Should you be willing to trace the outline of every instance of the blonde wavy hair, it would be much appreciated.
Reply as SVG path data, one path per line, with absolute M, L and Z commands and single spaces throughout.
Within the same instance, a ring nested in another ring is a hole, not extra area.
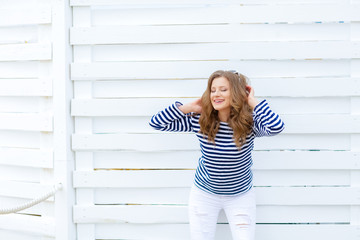
M 230 103 L 231 106 L 230 115 L 228 122 L 233 131 L 233 136 L 235 144 L 239 149 L 246 141 L 246 137 L 252 132 L 253 121 L 252 110 L 247 101 L 248 94 L 246 87 L 248 84 L 248 78 L 245 76 L 234 71 L 226 71 L 218 70 L 209 76 L 207 87 L 201 98 L 202 111 L 199 120 L 200 128 L 200 132 L 207 137 L 209 142 L 213 142 L 215 145 L 215 137 L 218 131 L 220 124 L 220 120 L 218 116 L 218 111 L 213 108 L 210 97 L 212 83 L 215 78 L 224 77 L 229 81 L 231 98 Z

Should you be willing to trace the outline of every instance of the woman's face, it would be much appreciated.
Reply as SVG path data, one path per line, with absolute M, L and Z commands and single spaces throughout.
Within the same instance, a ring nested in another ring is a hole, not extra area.
M 210 98 L 212 105 L 215 110 L 222 111 L 230 111 L 231 106 L 230 103 L 231 98 L 230 93 L 230 84 L 227 78 L 223 77 L 217 77 L 212 81 Z

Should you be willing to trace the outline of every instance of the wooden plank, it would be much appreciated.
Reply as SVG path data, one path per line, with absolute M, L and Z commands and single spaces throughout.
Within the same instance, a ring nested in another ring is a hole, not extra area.
M 253 5 L 249 6 L 231 5 L 223 5 L 204 7 L 163 8 L 129 8 L 125 9 L 107 8 L 97 8 L 92 11 L 92 19 L 94 25 L 122 24 L 123 25 L 160 25 L 164 24 L 168 25 L 179 24 L 217 24 L 240 23 L 289 23 L 300 22 L 302 23 L 352 21 L 359 21 L 358 13 L 360 5 L 356 4 L 346 4 L 303 4 L 295 5 L 291 4 L 285 5 Z
M 42 202 L 29 208 L 22 210 L 16 213 L 21 214 L 44 216 L 44 211 L 48 211 L 49 212 L 53 211 L 54 205 L 54 203 L 50 197 L 50 201 L 48 201 Z M 30 201 L 29 199 L 12 197 L 7 197 L 1 196 L 0 199 L 2 208 L 7 208 L 19 206 L 29 202 Z
M 4 165 L 15 166 L 21 166 L 37 168 L 53 168 L 53 151 L 44 149 L 41 150 L 27 149 L 5 148 L 0 149 L 0 164 Z
M 160 7 L 164 5 L 174 6 L 185 5 L 193 5 L 204 4 L 208 5 L 231 4 L 272 4 L 276 3 L 277 4 L 293 4 L 316 3 L 326 3 L 324 4 L 333 3 L 343 3 L 343 0 L 225 0 L 221 1 L 215 0 L 216 1 L 200 0 L 152 0 L 151 5 L 160 5 Z M 78 6 L 94 6 L 111 5 L 127 7 L 142 6 L 150 3 L 146 0 L 120 0 L 122 1 L 116 0 L 70 0 L 70 5 L 75 7 Z
M 136 98 L 132 99 L 73 99 L 71 105 L 71 115 L 78 117 L 122 116 L 123 117 L 135 117 L 144 116 L 149 117 L 169 106 L 177 101 L 181 102 L 184 104 L 196 100 L 196 98 Z M 328 97 L 318 98 L 314 97 L 296 98 L 267 97 L 266 99 L 273 110 L 280 114 L 329 114 L 349 114 L 351 106 L 350 99 L 338 97 L 336 98 Z M 261 100 L 261 95 L 257 97 Z
M 257 205 L 279 205 L 281 206 L 294 205 L 359 205 L 359 188 L 349 187 L 255 187 L 256 195 Z M 113 189 L 105 188 L 100 188 L 95 190 L 95 204 L 100 205 L 133 204 L 187 204 L 189 200 L 190 187 L 185 187 L 181 188 L 117 188 Z
M 16 231 L 1 230 L 0 228 L 0 237 L 1 235 L 4 239 L 19 240 L 25 240 L 23 239 L 30 240 L 43 240 L 43 237 L 38 235 L 31 235 L 27 233 L 19 233 L 21 232 L 14 230 Z
M 22 62 L 0 62 L 0 65 L 1 77 L 6 79 L 7 78 L 13 78 L 17 79 L 24 78 L 30 78 L 35 79 L 33 78 L 38 78 L 39 62 L 35 61 L 24 61 Z
M 42 131 L 51 132 L 53 129 L 53 120 L 52 116 L 47 113 L 38 113 L 34 114 L 28 113 L 0 113 L 0 123 L 1 129 L 14 130 L 37 131 Z
M 95 188 L 136 188 L 159 187 L 188 187 L 192 186 L 195 170 L 125 170 L 120 171 L 75 171 L 73 176 L 74 178 L 74 188 L 86 188 L 90 187 Z M 257 186 L 338 186 L 349 186 L 350 182 L 350 172 L 342 170 L 310 170 L 254 170 L 254 185 Z
M 0 79 L 0 96 L 51 96 L 52 94 L 52 83 L 51 79 L 44 79 L 37 78 L 33 79 Z
M 28 182 L 39 183 L 41 178 L 41 174 L 42 170 L 38 168 L 27 167 L 13 166 L 1 166 L 0 171 L 0 179 L 3 180 L 17 181 L 24 182 Z
M 99 81 L 93 82 L 93 94 L 94 98 L 162 98 L 200 97 L 206 89 L 207 79 L 194 79 L 190 80 L 143 80 Z M 360 93 L 360 79 L 356 78 L 260 78 L 250 79 L 250 83 L 254 88 L 257 96 L 299 97 L 329 97 L 352 96 Z M 343 87 L 335 87 L 341 84 Z M 325 88 L 324 85 L 331 86 Z
M 287 115 L 281 115 L 282 120 L 286 123 L 286 128 L 283 132 L 292 134 L 296 133 L 300 134 L 315 133 L 360 133 L 360 115 L 354 115 L 346 114 L 348 115 L 328 114 L 300 115 L 296 114 L 295 115 L 291 114 Z M 151 133 L 155 131 L 148 125 L 150 117 L 97 117 L 93 119 L 93 133 L 97 134 L 120 133 Z M 338 125 L 341 121 L 342 125 Z
M 202 25 L 176 25 L 168 26 L 164 25 L 154 26 L 121 26 L 117 25 L 113 26 L 106 24 L 106 26 L 80 27 L 74 27 L 70 29 L 70 43 L 74 45 L 93 44 L 98 44 L 159 43 L 231 43 L 253 41 L 271 41 L 274 43 L 280 41 L 285 44 L 288 41 L 349 41 L 350 35 L 350 28 L 354 28 L 360 24 L 356 23 L 348 24 L 349 23 L 335 24 L 331 23 L 313 24 L 296 23 L 292 24 L 256 24 Z M 97 57 L 100 49 L 105 47 L 98 46 L 94 48 Z M 122 47 L 115 45 L 115 49 Z M 136 46 L 142 48 L 147 46 Z M 129 49 L 133 48 L 130 44 Z M 139 50 L 135 50 L 135 55 L 138 51 Z
M 55 237 L 55 226 L 53 218 L 45 217 L 31 216 L 15 214 L 9 215 L 0 215 L 0 223 L 1 229 L 5 229 L 11 231 L 16 231 L 19 233 L 33 234 L 40 235 L 44 237 Z M 18 227 L 21 226 L 21 228 Z
M 182 134 L 162 133 L 160 134 L 74 134 L 72 138 L 72 146 L 75 151 L 93 150 L 98 151 L 114 150 L 137 151 L 192 150 L 199 150 L 199 144 L 197 138 L 191 134 Z M 342 151 L 350 149 L 350 136 L 345 134 L 308 134 L 304 135 L 294 134 L 284 134 L 270 138 L 257 138 L 254 150 L 335 150 Z
M 0 28 L 0 44 L 17 44 L 30 43 L 34 43 L 38 42 L 38 38 L 37 31 L 38 26 L 34 25 L 21 25 L 23 26 L 18 26 L 4 27 Z
M 52 48 L 51 44 L 47 44 L 41 43 L 43 44 L 35 43 L 30 43 L 26 44 L 12 44 L 0 45 L 0 61 L 19 61 L 42 60 L 51 60 L 52 56 Z
M 41 24 L 47 24 L 51 23 L 51 4 L 46 1 L 39 1 L 39 3 L 35 5 L 25 3 L 20 5 L 14 4 L 10 6 L 7 6 L 0 8 L 0 26 L 24 25 Z
M 1 180 L 0 183 L 0 194 L 1 196 L 14 197 L 22 198 L 33 199 L 37 198 L 45 194 L 53 189 L 53 186 L 48 186 L 37 183 L 27 182 L 19 182 L 13 181 Z M 53 201 L 53 198 L 49 198 L 48 201 Z
M 359 55 L 360 49 L 360 44 L 356 42 L 344 41 L 328 41 L 306 42 L 302 41 L 286 42 L 281 42 L 246 41 L 242 42 L 211 43 L 169 44 L 142 44 L 102 45 L 93 47 L 93 62 L 118 61 L 170 61 L 203 60 L 213 60 L 250 59 L 254 60 L 265 59 L 275 59 L 279 60 L 288 59 L 327 59 L 354 58 Z M 151 35 L 152 36 L 161 36 L 157 43 L 163 43 L 164 39 L 162 31 Z M 341 49 L 341 51 L 329 51 L 329 49 Z M 172 42 L 182 42 L 180 38 Z M 142 37 L 141 41 L 146 40 Z M 140 38 L 136 37 L 135 41 Z
M 281 61 L 268 61 L 264 60 L 252 61 L 233 61 L 195 61 L 173 62 L 118 62 L 114 63 L 110 62 L 90 63 L 73 63 L 71 69 L 72 80 L 104 80 L 135 79 L 183 79 L 206 78 L 212 73 L 219 69 L 243 69 L 242 72 L 250 78 L 281 77 L 341 77 L 348 76 L 350 72 L 349 60 L 311 60 Z
M 355 151 L 253 151 L 252 155 L 253 159 L 253 169 L 262 170 L 289 170 L 293 169 L 332 170 L 339 169 L 345 170 L 360 169 L 360 153 Z M 201 154 L 199 150 L 191 151 L 179 151 L 173 152 L 169 151 L 161 152 L 127 152 L 119 151 L 97 152 L 93 152 L 94 164 L 95 169 L 150 169 L 195 169 L 197 165 L 197 161 Z
M 150 224 L 159 223 L 188 223 L 188 211 L 186 206 L 172 206 L 140 205 L 118 206 L 86 206 L 76 205 L 74 208 L 74 223 L 106 223 L 110 222 L 115 223 L 146 223 Z M 349 206 L 259 206 L 257 209 L 257 223 L 334 223 L 339 222 L 343 223 L 349 221 Z M 224 215 L 221 215 L 218 222 L 223 223 L 227 222 Z
M 312 240 L 324 239 L 331 240 L 345 239 L 349 240 L 353 240 L 357 239 L 358 233 L 358 227 L 345 224 L 339 224 L 319 225 L 321 224 L 311 225 L 269 224 L 258 224 L 256 227 L 256 240 L 286 240 L 290 239 L 295 240 L 301 240 L 305 239 Z M 176 240 L 190 239 L 189 224 L 128 224 L 130 223 L 120 224 L 105 223 L 96 225 L 96 239 L 154 239 L 165 240 L 169 239 Z M 225 224 L 218 224 L 216 232 L 216 240 L 231 239 L 231 236 L 229 226 Z

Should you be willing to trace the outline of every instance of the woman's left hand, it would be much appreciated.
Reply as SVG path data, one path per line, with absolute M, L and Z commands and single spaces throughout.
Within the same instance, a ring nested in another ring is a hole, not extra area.
M 254 109 L 259 102 L 255 97 L 254 94 L 254 90 L 251 86 L 247 85 L 249 86 L 246 86 L 246 89 L 248 93 L 248 100 L 247 98 L 248 103 L 252 110 Z

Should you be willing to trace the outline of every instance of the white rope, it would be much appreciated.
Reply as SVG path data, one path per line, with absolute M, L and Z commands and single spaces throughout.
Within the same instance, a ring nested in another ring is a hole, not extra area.
M 0 214 L 8 214 L 17 212 L 31 207 L 44 201 L 50 197 L 55 195 L 55 194 L 58 190 L 62 189 L 62 184 L 60 183 L 58 184 L 53 186 L 53 189 L 41 196 L 28 202 L 18 206 L 6 208 L 1 208 L 0 210 Z

